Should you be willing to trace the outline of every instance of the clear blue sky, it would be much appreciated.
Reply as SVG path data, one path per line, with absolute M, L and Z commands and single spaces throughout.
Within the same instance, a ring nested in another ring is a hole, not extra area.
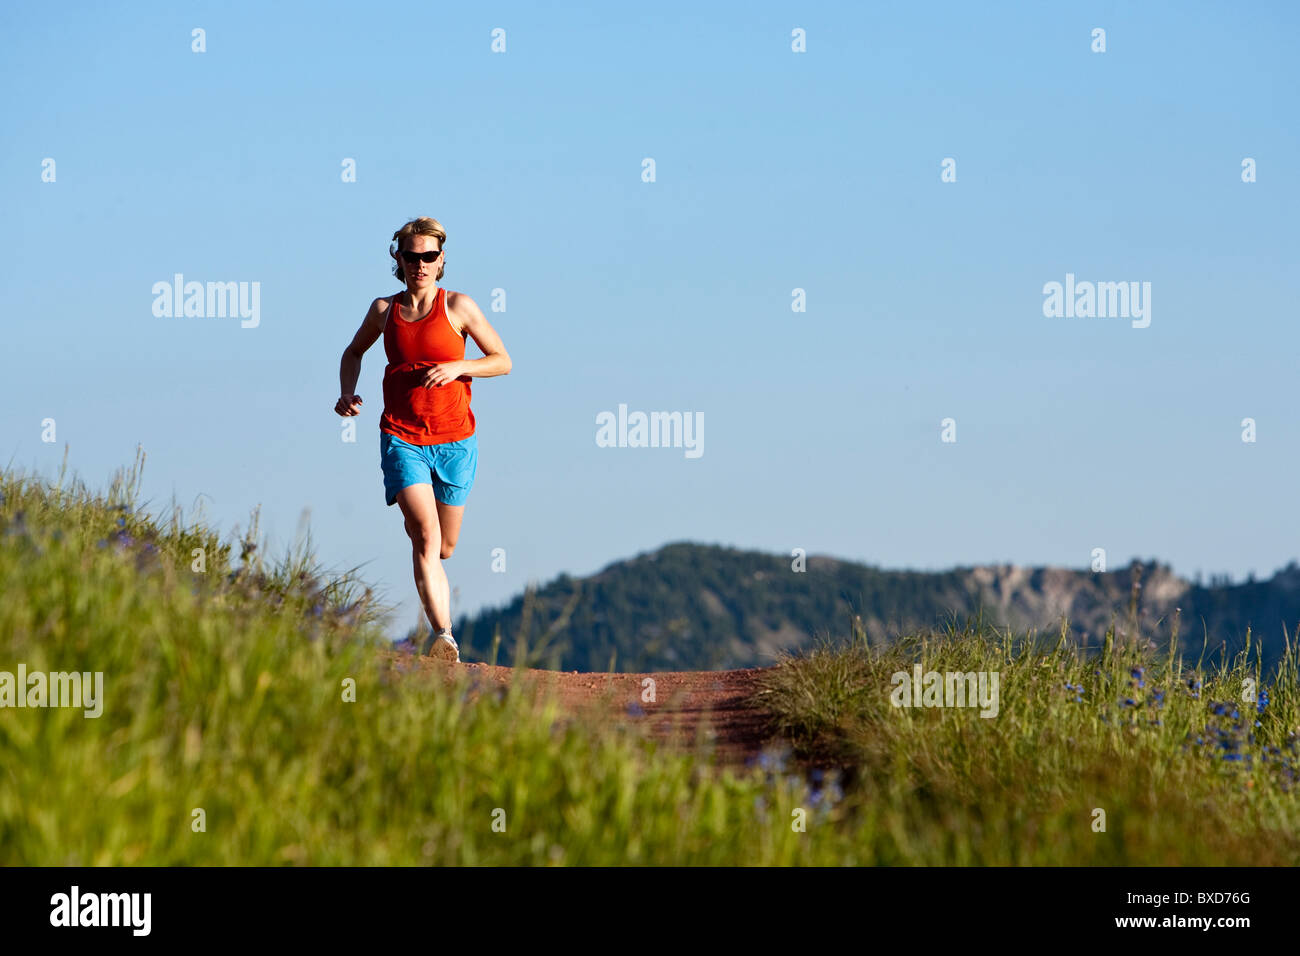
M 1294 488 L 1300 465 L 1296 308 L 1298 271 L 1297 5 L 1286 3 L 907 3 L 403 4 L 204 3 L 5 5 L 0 17 L 4 131 L 0 162 L 6 386 L 0 458 L 53 476 L 69 444 L 71 466 L 94 487 L 146 448 L 144 495 L 156 510 L 201 500 L 227 533 L 260 502 L 274 552 L 290 543 L 305 508 L 324 563 L 357 566 L 403 608 L 393 636 L 415 622 L 417 607 L 400 511 L 384 506 L 378 451 L 383 347 L 366 354 L 358 390 L 366 401 L 354 445 L 340 440 L 338 361 L 371 300 L 397 290 L 386 247 L 406 219 L 433 215 L 448 229 L 445 286 L 473 296 L 505 340 L 515 371 L 474 383 L 481 460 L 457 553 L 447 564 L 461 613 L 506 600 L 525 586 L 685 539 L 786 553 L 795 547 L 900 569 L 1000 562 L 1086 567 L 1095 546 L 1116 566 L 1134 556 L 1169 561 L 1179 573 L 1269 574 L 1299 552 Z M 596 447 L 596 415 L 619 407 L 704 414 L 704 450 Z M 154 317 L 152 287 L 179 272 L 189 281 L 260 282 L 260 320 Z M 1151 282 L 1151 322 L 1043 316 L 1044 283 L 1082 280 Z M 43 418 L 57 420 L 57 443 L 40 442 Z M 1242 158 L 1256 160 L 1258 182 L 1241 182 Z M 940 421 L 956 419 L 957 442 L 940 441 Z M 1257 420 L 1258 441 L 1240 441 L 1244 417 Z M 956 159 L 957 182 L 939 181 L 944 158 Z M 807 53 L 790 52 L 793 29 L 806 30 Z M 357 183 L 341 182 L 343 159 L 356 159 Z M 190 52 L 194 27 L 206 30 L 206 53 Z M 506 290 L 507 312 L 491 312 L 492 289 Z M 1106 29 L 1106 53 L 1091 52 L 1093 28 Z M 807 312 L 791 311 L 793 289 L 806 289 Z M 496 547 L 506 549 L 507 572 L 491 572 Z M 643 158 L 655 159 L 657 181 L 642 182 Z M 506 53 L 492 53 L 493 29 L 505 30 Z M 44 159 L 56 160 L 56 182 L 41 182 Z

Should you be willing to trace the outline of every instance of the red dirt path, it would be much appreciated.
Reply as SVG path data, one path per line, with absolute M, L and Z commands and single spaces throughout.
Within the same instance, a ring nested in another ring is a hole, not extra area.
M 563 671 L 527 670 L 524 678 L 537 690 L 554 688 L 563 709 L 577 719 L 617 721 L 642 726 L 653 739 L 687 749 L 695 742 L 701 742 L 721 766 L 742 766 L 755 760 L 767 744 L 780 745 L 770 734 L 765 715 L 749 701 L 758 688 L 758 678 L 769 668 L 753 668 L 740 670 L 634 673 L 584 673 Z M 381 658 L 394 670 L 421 669 L 464 673 L 481 689 L 506 688 L 516 676 L 511 667 L 465 662 L 450 664 L 406 651 L 381 651 Z M 646 678 L 654 681 L 654 702 L 643 700 Z

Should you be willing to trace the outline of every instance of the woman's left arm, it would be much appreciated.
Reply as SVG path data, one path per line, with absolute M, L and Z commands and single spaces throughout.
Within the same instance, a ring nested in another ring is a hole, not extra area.
M 456 315 L 462 326 L 484 354 L 483 358 L 462 360 L 460 374 L 475 377 L 490 377 L 508 374 L 512 368 L 512 362 L 500 337 L 474 301 L 468 295 L 461 293 L 457 299 Z

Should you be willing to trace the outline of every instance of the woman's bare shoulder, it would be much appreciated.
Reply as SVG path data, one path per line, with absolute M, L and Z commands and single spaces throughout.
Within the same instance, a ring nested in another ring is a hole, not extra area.
M 377 298 L 372 301 L 369 311 L 371 317 L 381 330 L 385 324 L 392 305 L 396 298 L 401 293 L 395 293 Z
M 463 336 L 465 331 L 463 321 L 457 313 L 457 309 L 461 302 L 463 294 L 447 289 L 445 295 L 445 309 L 449 323 L 455 331 Z

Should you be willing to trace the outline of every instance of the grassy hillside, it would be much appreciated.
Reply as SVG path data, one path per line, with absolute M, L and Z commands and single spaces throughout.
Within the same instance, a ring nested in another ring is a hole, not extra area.
M 795 754 L 841 767 L 858 819 L 861 858 L 887 864 L 1296 865 L 1300 860 L 1300 673 L 1293 648 L 1286 651 L 1273 681 L 1266 680 L 1251 640 L 1233 660 L 1214 668 L 1188 665 L 1173 647 L 1157 653 L 1144 641 L 1119 642 L 1110 634 L 1098 652 L 1083 654 L 1060 634 L 1049 640 L 1016 639 L 972 625 L 924 635 L 907 635 L 886 649 L 867 644 L 859 633 L 844 646 L 817 650 L 772 670 L 759 697 L 794 743 Z M 894 695 L 918 665 L 923 673 L 998 673 L 999 704 L 995 717 L 969 707 L 898 706 Z
M 373 652 L 382 641 L 363 588 L 348 574 L 329 579 L 304 551 L 263 563 L 254 532 L 225 545 L 211 528 L 145 515 L 134 503 L 142 460 L 104 496 L 7 472 L 0 474 L 0 671 L 103 673 L 102 715 L 88 718 L 83 708 L 0 707 L 0 864 L 401 864 L 833 863 L 840 853 L 779 825 L 754 830 L 756 805 L 781 815 L 808 793 L 801 780 L 785 774 L 704 773 L 693 756 L 657 753 L 654 745 L 618 728 L 583 727 L 562 718 L 553 703 L 514 693 L 471 698 L 465 681 L 385 673 Z M 204 548 L 207 570 L 194 572 L 194 548 Z
M 1212 672 L 1136 641 L 1081 655 L 1066 642 L 1042 644 L 979 626 L 909 635 L 885 649 L 855 634 L 774 668 L 759 699 L 804 756 L 825 769 L 806 777 L 777 755 L 745 774 L 706 768 L 695 756 L 665 751 L 618 725 L 586 726 L 564 719 L 552 703 L 512 691 L 471 697 L 465 681 L 386 671 L 376 664 L 377 609 L 351 574 L 328 576 L 306 549 L 265 563 L 253 531 L 228 545 L 202 524 L 145 515 L 134 501 L 142 460 L 105 495 L 0 472 L 0 670 L 102 672 L 102 715 L 64 707 L 0 707 L 0 865 L 51 864 L 1000 864 L 1297 864 L 1300 852 L 1295 776 L 1300 715 L 1295 659 L 1288 655 L 1274 681 L 1263 678 L 1252 654 Z M 968 708 L 903 709 L 891 704 L 892 675 L 917 663 L 930 668 L 1000 672 L 1000 701 L 995 718 Z M 1240 701 L 1247 678 L 1267 693 L 1248 705 Z M 195 548 L 203 549 L 206 570 L 195 571 Z M 1094 829 L 1098 808 L 1106 812 L 1106 829 Z

